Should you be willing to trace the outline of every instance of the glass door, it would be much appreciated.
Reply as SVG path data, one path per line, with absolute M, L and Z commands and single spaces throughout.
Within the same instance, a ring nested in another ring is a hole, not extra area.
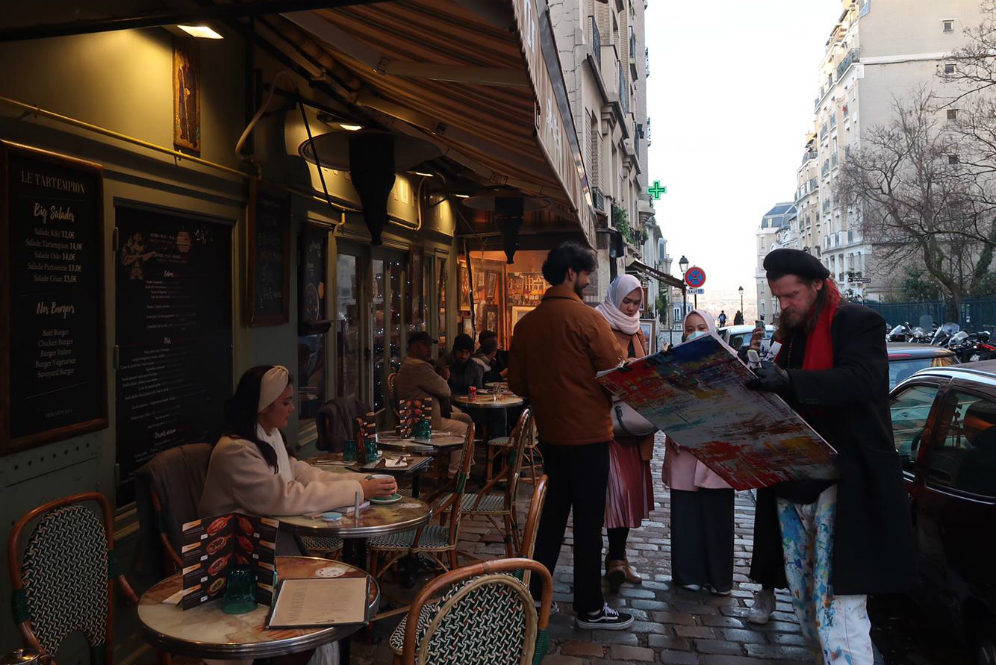
M 336 365 L 337 371 L 336 392 L 338 397 L 350 397 L 367 402 L 363 386 L 364 349 L 368 346 L 363 343 L 362 328 L 362 275 L 363 258 L 355 254 L 339 252 L 337 257 L 336 340 Z
M 402 327 L 403 267 L 403 257 L 399 253 L 380 250 L 375 250 L 372 266 L 372 319 L 371 324 L 373 336 L 373 403 L 375 412 L 385 407 L 387 400 L 387 378 L 390 373 L 397 372 L 400 367 L 403 351 Z

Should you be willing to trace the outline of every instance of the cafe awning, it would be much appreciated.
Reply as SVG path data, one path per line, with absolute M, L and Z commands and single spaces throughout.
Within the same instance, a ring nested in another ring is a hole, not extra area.
M 682 280 L 667 274 L 661 272 L 637 260 L 633 260 L 627 267 L 627 272 L 633 272 L 642 273 L 649 277 L 656 279 L 660 282 L 685 291 L 686 286 Z
M 278 31 L 294 43 L 310 42 L 305 49 L 315 45 L 352 75 L 352 88 L 347 93 L 347 100 L 393 119 L 392 130 L 417 134 L 439 145 L 444 155 L 467 168 L 482 185 L 512 187 L 525 193 L 549 198 L 557 214 L 576 223 L 590 244 L 594 247 L 594 214 L 585 170 L 547 10 L 539 11 L 535 0 L 403 0 L 284 14 Z

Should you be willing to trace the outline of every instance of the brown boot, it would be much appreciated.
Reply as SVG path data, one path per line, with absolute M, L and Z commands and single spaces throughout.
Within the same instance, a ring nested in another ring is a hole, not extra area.
M 642 578 L 629 563 L 627 559 L 623 561 L 624 566 L 625 581 L 637 585 L 642 584 Z
M 627 577 L 626 570 L 629 564 L 624 560 L 609 560 L 607 559 L 605 563 L 606 570 L 605 577 L 609 584 L 611 594 L 617 594 L 622 584 L 626 581 Z

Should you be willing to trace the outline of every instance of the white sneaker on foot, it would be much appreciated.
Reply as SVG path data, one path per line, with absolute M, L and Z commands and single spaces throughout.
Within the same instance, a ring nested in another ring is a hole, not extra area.
M 559 613 L 560 611 L 559 605 L 554 601 L 552 601 L 550 607 L 549 614 L 551 617 Z M 541 601 L 534 601 L 535 606 L 538 613 L 541 607 Z
M 753 606 L 748 613 L 746 618 L 749 623 L 761 625 L 766 624 L 775 608 L 775 595 L 773 590 L 763 590 L 755 593 Z
M 612 608 L 606 602 L 601 610 L 594 613 L 582 613 L 577 616 L 576 622 L 578 627 L 585 629 L 608 630 L 623 630 L 630 627 L 634 622 L 632 615 L 619 612 Z

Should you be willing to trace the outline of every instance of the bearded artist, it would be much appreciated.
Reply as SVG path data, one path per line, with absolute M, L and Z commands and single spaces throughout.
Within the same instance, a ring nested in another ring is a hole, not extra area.
M 900 460 L 894 446 L 889 407 L 888 362 L 882 316 L 867 307 L 844 302 L 827 269 L 815 257 L 794 249 L 778 249 L 768 254 L 763 263 L 772 295 L 778 299 L 782 317 L 775 337 L 782 345 L 775 362 L 765 362 L 748 388 L 778 393 L 837 451 L 838 481 L 803 480 L 778 484 L 758 494 L 755 528 L 755 558 L 782 554 L 794 608 L 807 639 L 822 652 L 825 663 L 873 664 L 873 652 L 866 603 L 867 594 L 902 592 L 914 585 L 913 536 Z M 754 560 L 752 570 L 770 567 L 771 561 Z M 750 345 L 759 349 L 760 338 Z

